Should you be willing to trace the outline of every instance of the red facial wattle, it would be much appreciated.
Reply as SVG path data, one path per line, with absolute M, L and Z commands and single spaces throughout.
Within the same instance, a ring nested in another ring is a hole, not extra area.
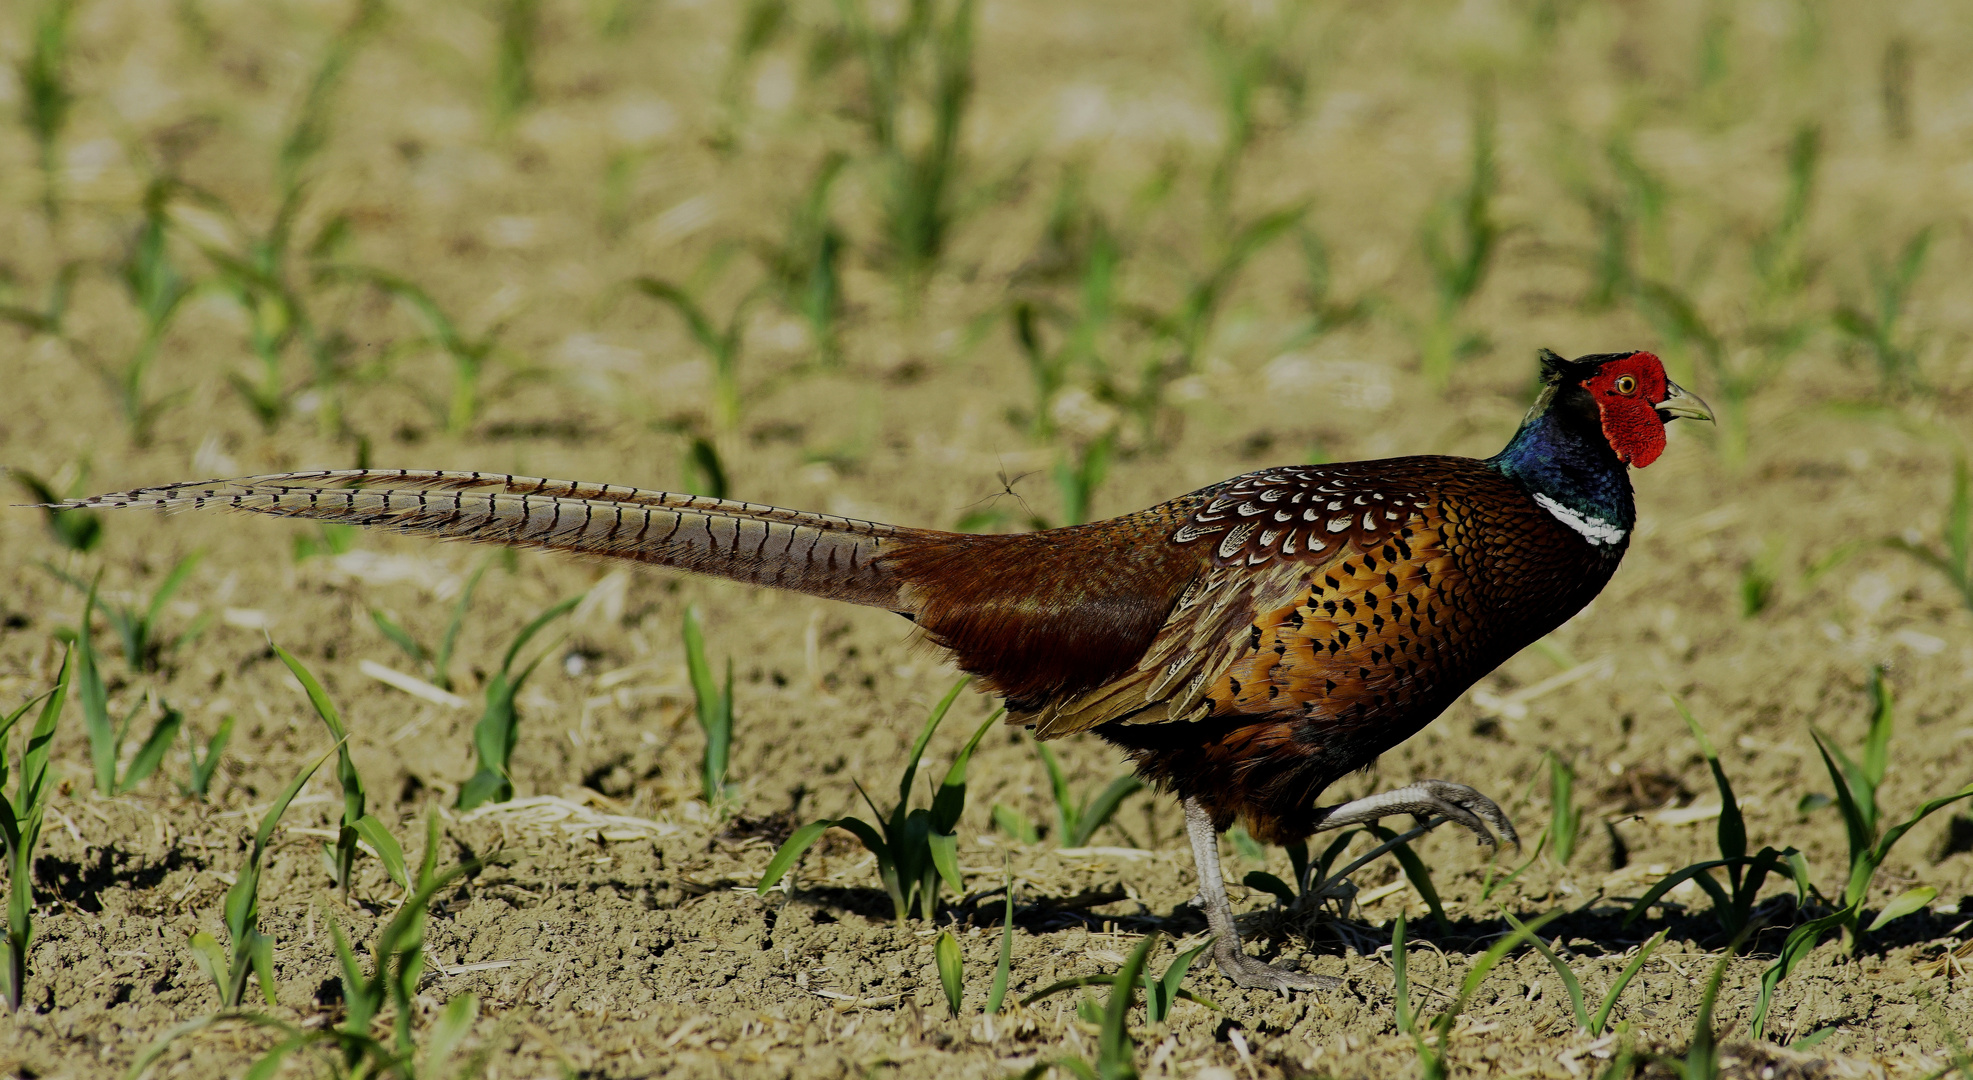
M 1665 422 L 1655 407 L 1668 397 L 1670 384 L 1659 358 L 1650 353 L 1640 352 L 1605 363 L 1596 373 L 1582 383 L 1598 405 L 1603 432 L 1618 459 L 1634 467 L 1642 468 L 1654 462 L 1666 447 Z

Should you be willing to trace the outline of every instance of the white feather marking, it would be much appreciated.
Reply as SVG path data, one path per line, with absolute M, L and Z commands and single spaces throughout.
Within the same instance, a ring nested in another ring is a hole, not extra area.
M 1618 544 L 1624 540 L 1627 531 L 1601 519 L 1582 514 L 1541 493 L 1535 493 L 1534 500 L 1565 526 L 1582 536 L 1593 545 L 1601 546 Z

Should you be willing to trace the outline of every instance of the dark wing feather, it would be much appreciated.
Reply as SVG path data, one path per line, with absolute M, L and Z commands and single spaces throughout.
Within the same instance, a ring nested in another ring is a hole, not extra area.
M 1179 601 L 1133 671 L 1084 695 L 1058 700 L 1019 718 L 1047 738 L 1112 723 L 1134 725 L 1245 717 L 1308 721 L 1330 732 L 1370 725 L 1394 714 L 1424 711 L 1421 725 L 1500 658 L 1486 630 L 1508 612 L 1472 574 L 1476 519 L 1496 513 L 1489 504 L 1503 503 L 1515 521 L 1500 524 L 1546 537 L 1542 523 L 1514 512 L 1522 506 L 1544 518 L 1510 482 L 1466 458 L 1413 458 L 1326 467 L 1278 469 L 1242 476 L 1215 490 L 1172 534 L 1172 544 L 1200 551 L 1205 568 Z M 1581 573 L 1575 559 L 1567 559 L 1569 573 Z

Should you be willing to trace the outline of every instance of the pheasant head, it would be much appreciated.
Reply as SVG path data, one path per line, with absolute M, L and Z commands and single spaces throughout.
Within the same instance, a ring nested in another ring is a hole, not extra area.
M 1675 418 L 1713 419 L 1705 403 L 1670 380 L 1656 355 L 1639 351 L 1591 355 L 1569 360 L 1547 350 L 1541 350 L 1543 390 L 1509 444 L 1487 463 L 1526 486 L 1537 502 L 1593 544 L 1619 555 L 1635 519 L 1627 467 L 1648 467 L 1666 447 L 1666 424 Z

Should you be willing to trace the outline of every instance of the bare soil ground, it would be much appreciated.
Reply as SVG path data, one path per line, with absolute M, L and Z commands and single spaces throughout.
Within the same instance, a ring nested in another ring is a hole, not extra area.
M 1389 920 L 1412 917 L 1414 993 L 1433 1011 L 1512 912 L 1569 911 L 1551 927 L 1594 997 L 1651 933 L 1670 935 L 1616 1010 L 1633 1046 L 1682 1052 L 1724 939 L 1696 888 L 1624 926 L 1622 899 L 1714 851 L 1713 781 L 1666 694 L 1682 695 L 1719 745 L 1755 845 L 1798 846 L 1823 892 L 1840 891 L 1846 841 L 1834 809 L 1797 810 L 1803 795 L 1831 790 L 1809 730 L 1861 741 L 1870 666 L 1886 665 L 1899 713 L 1884 801 L 1894 815 L 1973 780 L 1973 618 L 1941 575 L 1875 543 L 1895 535 L 1939 545 L 1954 457 L 1972 415 L 1973 26 L 1956 3 L 1904 4 L 1312 5 L 1290 36 L 1310 75 L 1305 98 L 1266 89 L 1231 198 L 1236 219 L 1304 201 L 1328 252 L 1330 302 L 1369 298 L 1364 317 L 1311 337 L 1308 263 L 1291 236 L 1246 265 L 1152 444 L 1128 433 L 1092 510 L 1117 514 L 1264 464 L 1498 449 L 1526 407 L 1535 352 L 1658 348 L 1686 384 L 1715 402 L 1760 361 L 1769 322 L 1802 335 L 1746 402 L 1744 455 L 1726 434 L 1678 425 L 1663 460 L 1638 474 L 1638 537 L 1611 587 L 1541 653 L 1521 655 L 1334 798 L 1438 776 L 1487 790 L 1533 838 L 1548 815 L 1547 750 L 1573 762 L 1589 825 L 1569 866 L 1546 857 L 1484 903 L 1485 854 L 1449 832 L 1419 842 L 1452 922 L 1438 929 L 1388 861 L 1356 876 L 1369 901 L 1347 925 L 1282 920 L 1262 893 L 1245 897 L 1265 952 L 1347 980 L 1343 990 L 1288 999 L 1236 990 L 1202 966 L 1189 984 L 1218 1003 L 1136 1032 L 1148 1076 L 1395 1076 L 1416 1067 L 1393 1015 Z M 1225 129 L 1203 7 L 982 2 L 953 239 L 919 298 L 904 301 L 879 237 L 884 178 L 869 162 L 852 75 L 804 75 L 829 6 L 809 3 L 722 97 L 743 4 L 547 2 L 534 16 L 532 103 L 501 133 L 490 119 L 498 4 L 397 5 L 351 60 L 293 234 L 348 223 L 340 259 L 413 279 L 473 334 L 500 327 L 482 412 L 453 432 L 420 399 L 445 394 L 450 369 L 408 312 L 373 290 L 324 291 L 315 318 L 344 332 L 371 369 L 301 393 L 278 427 L 260 425 L 227 378 L 257 372 L 243 308 L 221 288 L 197 290 L 162 339 L 149 390 L 181 391 L 140 446 L 92 362 L 122 362 L 144 330 L 119 276 L 152 176 L 177 175 L 215 198 L 182 202 L 171 244 L 188 278 L 213 280 L 216 248 L 276 218 L 275 156 L 347 4 L 91 0 L 75 10 L 68 70 L 76 103 L 59 147 L 61 215 L 45 215 L 34 143 L 19 125 L 0 134 L 0 300 L 34 308 L 77 267 L 62 335 L 0 328 L 0 462 L 101 490 L 196 477 L 352 465 L 485 469 L 676 489 L 691 433 L 711 430 L 713 371 L 675 315 L 621 287 L 638 273 L 687 280 L 728 251 L 705 295 L 721 320 L 758 277 L 749 247 L 776 237 L 829 148 L 852 155 L 833 205 L 846 241 L 841 365 L 817 366 L 803 322 L 768 300 L 749 317 L 738 431 L 715 439 L 737 498 L 942 528 L 986 506 L 1060 517 L 1051 468 L 1117 417 L 1089 392 L 1054 400 L 1059 442 L 1029 438 L 1030 375 L 1003 313 L 1010 295 L 1075 296 L 1046 278 L 1050 213 L 1071 165 L 1121 240 L 1127 303 L 1171 310 L 1225 240 L 1205 185 Z M 1012 994 L 1115 968 L 1143 933 L 1203 934 L 1178 810 L 1163 796 L 1136 795 L 1082 854 L 1016 843 L 987 822 L 996 800 L 1051 822 L 1047 777 L 1018 731 L 990 733 L 976 757 L 960 852 L 971 892 L 947 906 L 969 973 L 965 1016 L 948 1018 L 931 956 L 935 925 L 894 926 L 868 855 L 845 838 L 812 851 L 793 890 L 750 890 L 791 824 L 858 808 L 853 781 L 888 792 L 924 713 L 957 676 L 888 613 L 526 553 L 489 571 L 466 621 L 454 668 L 469 699 L 532 614 L 583 589 L 592 596 L 520 699 L 517 794 L 555 799 L 444 819 L 445 858 L 514 852 L 445 897 L 432 919 L 421 1009 L 477 993 L 489 1076 L 1000 1076 L 1095 1044 L 1068 996 L 983 1021 L 1004 865 L 1018 896 Z M 483 551 L 362 534 L 348 553 L 296 558 L 301 529 L 262 519 L 110 517 L 94 554 L 65 552 L 34 511 L 0 512 L 0 707 L 47 688 L 82 600 L 42 565 L 101 579 L 112 600 L 137 602 L 187 553 L 205 559 L 161 617 L 165 636 L 211 621 L 154 672 L 130 671 L 99 626 L 115 717 L 157 693 L 202 737 L 230 713 L 239 725 L 208 802 L 177 793 L 182 751 L 133 794 L 97 797 L 73 704 L 55 755 L 64 774 L 35 863 L 38 911 L 25 1008 L 0 1022 L 0 1064 L 17 1076 L 118 1075 L 165 1029 L 219 1008 L 186 939 L 221 929 L 220 904 L 261 806 L 328 742 L 268 639 L 302 657 L 341 706 L 378 815 L 416 849 L 422 820 L 471 773 L 474 710 L 427 703 L 363 675 L 361 661 L 407 667 L 368 614 L 379 607 L 431 642 Z M 1834 1026 L 1809 1054 L 1730 1048 L 1740 1075 L 1921 1076 L 1948 1064 L 1947 1030 L 1973 1036 L 1961 967 L 1973 911 L 1973 826 L 1947 812 L 1915 829 L 1876 878 L 1876 903 L 1921 884 L 1938 896 L 1846 957 L 1832 941 L 1780 987 L 1769 1035 L 1781 1043 Z M 330 923 L 368 942 L 400 894 L 370 858 L 342 900 L 318 854 L 341 800 L 325 769 L 285 817 L 263 890 L 281 1018 L 312 1027 L 341 1019 Z M 1477 97 L 1497 109 L 1500 248 L 1458 325 L 1484 342 L 1439 394 L 1417 370 L 1418 336 L 1438 304 L 1417 236 L 1432 206 L 1464 182 Z M 1618 1047 L 1579 1033 L 1548 962 L 1522 949 L 1487 980 L 1448 1042 L 1456 1073 L 1584 1077 Z M 1591 303 L 1602 235 L 1590 195 L 1627 191 L 1607 147 L 1623 140 L 1664 209 L 1621 242 L 1638 268 L 1690 295 L 1724 358 L 1629 302 Z M 711 656 L 735 660 L 737 816 L 722 821 L 697 801 L 699 747 L 678 626 L 687 604 L 704 610 Z M 1921 226 L 1932 244 L 1902 317 L 1924 389 L 1882 394 L 1872 360 L 1830 321 Z M 1768 302 L 1755 256 L 1786 201 L 1790 138 L 1814 123 L 1822 151 L 1796 251 L 1802 279 Z M 1796 915 L 1780 884 L 1718 993 L 1723 1038 L 1743 1039 L 1758 981 Z M 152 1075 L 237 1076 L 273 1037 L 236 1025 L 186 1038 Z M 1078 793 L 1120 772 L 1120 755 L 1094 739 L 1060 746 Z M 941 768 L 993 703 L 968 696 L 930 749 Z M 0 54 L 26 57 L 37 3 L 6 8 Z M 1148 331 L 1116 334 L 1109 362 L 1126 369 L 1168 347 Z M 28 84 L 0 77 L 0 108 L 22 109 Z M 1767 606 L 1746 614 L 1751 579 L 1772 580 Z M 1264 868 L 1228 847 L 1229 874 Z M 297 348 L 285 384 L 311 378 Z

